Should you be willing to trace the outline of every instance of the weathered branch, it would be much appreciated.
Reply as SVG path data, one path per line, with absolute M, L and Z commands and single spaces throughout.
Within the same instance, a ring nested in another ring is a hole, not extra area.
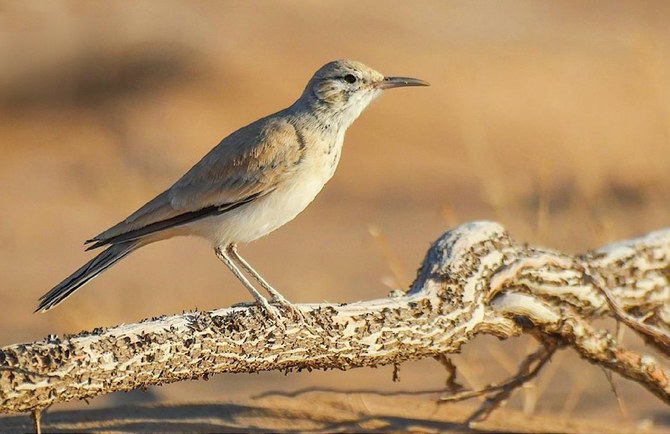
M 453 353 L 480 332 L 505 338 L 531 333 L 541 341 L 574 348 L 584 358 L 638 382 L 666 402 L 670 403 L 670 372 L 650 356 L 637 354 L 621 346 L 609 332 L 595 328 L 591 320 L 610 314 L 612 300 L 621 311 L 637 322 L 641 329 L 654 331 L 656 344 L 661 350 L 670 328 L 670 229 L 574 257 L 516 242 L 497 223 L 480 222 L 463 225 L 445 234 L 432 245 L 409 292 L 388 298 L 347 304 L 298 304 L 306 319 L 306 324 L 287 322 L 283 329 L 266 321 L 257 307 L 235 307 L 207 312 L 192 312 L 64 337 L 50 336 L 41 341 L 8 346 L 0 350 L 0 412 L 24 412 L 47 407 L 53 403 L 212 375 L 224 372 L 252 372 L 269 370 L 342 369 L 390 364 Z

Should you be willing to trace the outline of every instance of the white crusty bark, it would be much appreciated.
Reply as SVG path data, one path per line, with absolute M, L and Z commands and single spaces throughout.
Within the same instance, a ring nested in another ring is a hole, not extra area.
M 409 292 L 396 291 L 392 297 L 346 304 L 298 304 L 306 319 L 305 323 L 287 321 L 282 328 L 265 320 L 257 306 L 237 307 L 154 318 L 137 323 L 61 337 L 50 336 L 41 341 L 7 346 L 0 350 L 0 412 L 36 411 L 54 403 L 202 377 L 224 372 L 250 372 L 276 370 L 347 369 L 388 364 L 454 353 L 480 332 L 506 338 L 529 332 L 546 345 L 572 347 L 584 358 L 638 382 L 670 404 L 670 372 L 652 357 L 624 349 L 609 332 L 594 327 L 593 320 L 608 314 L 621 319 L 610 306 L 615 305 L 651 344 L 666 352 L 670 317 L 670 228 L 575 257 L 513 241 L 499 224 L 476 221 L 447 232 L 432 245 Z

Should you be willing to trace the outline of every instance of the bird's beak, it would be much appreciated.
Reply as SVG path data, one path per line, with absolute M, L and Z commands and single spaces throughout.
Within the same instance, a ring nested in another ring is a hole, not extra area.
M 399 87 L 416 86 L 427 86 L 431 85 L 427 82 L 419 79 L 406 77 L 384 77 L 384 79 L 377 83 L 377 88 L 382 89 L 387 89 Z

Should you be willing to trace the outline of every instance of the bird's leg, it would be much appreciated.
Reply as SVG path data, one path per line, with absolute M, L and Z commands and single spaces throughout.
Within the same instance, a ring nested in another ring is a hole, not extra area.
M 286 299 L 265 280 L 260 275 L 237 251 L 237 246 L 234 244 L 229 244 L 226 251 L 232 259 L 236 261 L 246 271 L 272 296 L 272 301 L 282 304 L 291 304 Z
M 270 304 L 267 299 L 260 294 L 238 268 L 230 257 L 229 247 L 224 248 L 219 246 L 214 249 L 217 256 L 233 273 L 241 282 L 266 312 L 277 324 L 281 324 L 280 315 L 275 307 Z
M 238 253 L 236 244 L 229 244 L 226 250 L 229 256 L 233 258 L 240 265 L 271 295 L 271 301 L 279 304 L 287 309 L 299 319 L 303 318 L 302 312 L 299 310 L 276 290 Z

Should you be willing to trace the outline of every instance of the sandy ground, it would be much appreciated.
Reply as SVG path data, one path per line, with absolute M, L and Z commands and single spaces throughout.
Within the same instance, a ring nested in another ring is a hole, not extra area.
M 319 432 L 472 432 L 555 432 L 570 433 L 665 432 L 648 423 L 611 425 L 608 421 L 588 421 L 571 418 L 560 418 L 550 415 L 528 415 L 514 410 L 498 412 L 485 421 L 468 426 L 463 422 L 476 407 L 457 405 L 440 405 L 432 398 L 407 396 L 383 396 L 373 393 L 340 394 L 329 392 L 309 392 L 304 394 L 287 396 L 273 395 L 250 400 L 230 402 L 146 405 L 110 408 L 102 410 L 79 410 L 48 413 L 43 416 L 43 430 L 51 432 L 111 431 L 151 432 L 162 431 L 199 432 L 294 432 L 298 431 Z M 30 419 L 25 416 L 0 419 L 0 430 L 26 431 L 32 428 Z
M 477 219 L 499 220 L 519 239 L 575 253 L 666 226 L 670 218 L 670 5 L 666 2 L 581 4 L 564 2 L 362 2 L 346 0 L 330 4 L 300 0 L 288 2 L 134 1 L 132 7 L 113 2 L 0 2 L 0 27 L 0 66 L 0 302 L 0 343 L 7 344 L 196 308 L 211 309 L 250 298 L 201 240 L 179 239 L 148 246 L 100 277 L 52 312 L 32 315 L 38 297 L 91 257 L 80 243 L 120 220 L 170 184 L 223 137 L 243 125 L 292 103 L 310 76 L 323 62 L 342 57 L 356 58 L 388 74 L 415 76 L 432 82 L 431 88 L 395 90 L 374 103 L 348 132 L 340 168 L 315 202 L 292 223 L 240 251 L 291 301 L 350 301 L 384 296 L 391 288 L 407 287 L 430 242 L 455 224 Z M 608 423 L 601 427 L 668 426 L 668 408 L 635 384 L 615 378 L 621 399 L 618 403 L 602 371 L 563 351 L 529 389 L 515 394 L 507 409 Z M 393 384 L 389 369 L 283 375 L 218 376 L 207 382 L 191 382 L 150 389 L 133 403 L 236 402 L 244 406 L 253 395 L 269 390 L 290 391 L 310 387 L 387 391 L 432 389 L 444 381 L 443 372 L 432 360 L 403 364 L 401 384 Z M 508 375 L 534 345 L 525 339 L 502 343 L 482 337 L 455 358 L 467 385 L 477 387 Z M 85 403 L 69 403 L 52 409 L 52 413 L 130 404 L 129 395 L 110 395 Z M 638 350 L 644 347 L 629 332 L 624 341 Z

